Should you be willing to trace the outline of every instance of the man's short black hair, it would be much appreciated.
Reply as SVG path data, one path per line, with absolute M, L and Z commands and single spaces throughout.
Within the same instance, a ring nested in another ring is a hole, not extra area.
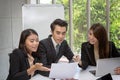
M 66 32 L 67 30 L 68 23 L 64 20 L 60 19 L 57 19 L 52 22 L 50 27 L 52 32 L 54 31 L 56 25 L 59 25 L 61 27 L 66 27 Z

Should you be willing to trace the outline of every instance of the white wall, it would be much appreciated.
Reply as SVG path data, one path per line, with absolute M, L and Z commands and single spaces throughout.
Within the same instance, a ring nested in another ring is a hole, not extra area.
M 28 5 L 23 5 L 23 12 L 22 10 L 23 14 L 23 29 L 30 28 L 35 29 L 39 35 L 40 40 L 49 37 L 47 36 L 51 34 L 50 24 L 57 18 L 65 19 L 64 18 L 64 6 L 59 4 L 30 4 Z
M 20 33 L 22 29 L 22 4 L 23 4 L 27 1 L 23 0 L 0 0 L 0 80 L 6 80 L 7 74 L 8 76 L 9 66 L 9 58 L 8 53 L 11 53 L 12 49 L 16 47 L 17 47 Z

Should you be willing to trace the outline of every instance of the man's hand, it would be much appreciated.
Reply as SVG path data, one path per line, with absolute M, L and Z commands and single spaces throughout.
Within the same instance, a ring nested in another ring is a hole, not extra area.
M 118 67 L 114 70 L 116 74 L 120 74 L 120 67 Z

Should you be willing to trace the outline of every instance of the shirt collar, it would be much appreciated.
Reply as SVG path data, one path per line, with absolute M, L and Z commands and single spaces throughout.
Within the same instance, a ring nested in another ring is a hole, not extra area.
M 54 47 L 56 48 L 57 43 L 55 41 L 53 37 L 51 37 Z M 60 43 L 59 45 L 61 45 Z

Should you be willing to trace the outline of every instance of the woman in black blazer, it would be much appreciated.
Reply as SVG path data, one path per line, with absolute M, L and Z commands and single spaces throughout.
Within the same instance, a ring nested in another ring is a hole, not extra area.
M 9 55 L 10 57 L 10 61 L 9 59 L 10 63 L 9 74 L 7 78 L 7 80 L 28 80 L 34 75 L 38 73 L 40 72 L 38 71 L 49 71 L 50 69 L 41 65 L 43 64 L 39 62 L 41 62 L 40 59 L 40 55 L 36 52 L 38 47 L 39 43 L 38 35 L 36 31 L 32 29 L 27 29 L 25 30 L 21 33 L 21 35 L 19 44 L 19 48 L 13 50 L 13 52 Z
M 120 57 L 120 55 L 117 50 L 113 42 L 108 41 L 107 33 L 103 25 L 99 23 L 95 23 L 97 24 L 93 24 L 89 30 L 88 35 L 88 42 L 84 42 L 81 47 L 81 61 L 79 58 L 80 62 L 79 60 L 79 66 L 83 68 L 81 69 L 85 69 L 89 66 L 88 65 L 96 66 L 96 61 L 99 59 L 105 58 L 116 57 Z

